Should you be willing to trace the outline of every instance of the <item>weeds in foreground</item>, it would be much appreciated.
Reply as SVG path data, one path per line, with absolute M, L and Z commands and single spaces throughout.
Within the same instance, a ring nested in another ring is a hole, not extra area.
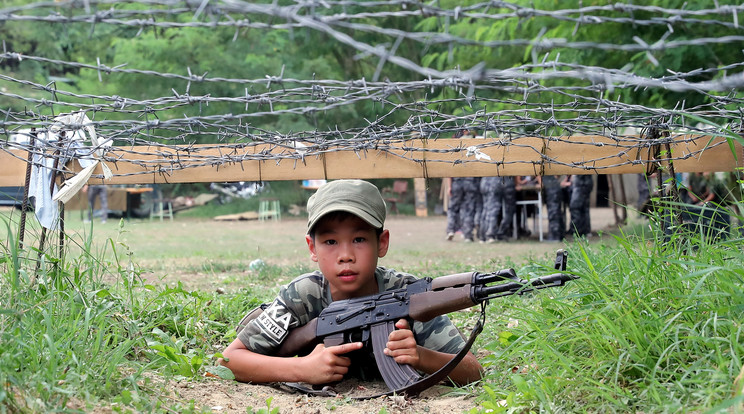
M 561 295 L 537 295 L 527 301 L 507 300 L 498 311 L 502 318 L 519 322 L 492 335 L 493 340 L 484 346 L 492 352 L 485 360 L 490 372 L 484 386 L 482 409 L 497 412 L 529 411 L 568 412 L 670 412 L 718 410 L 730 407 L 742 407 L 741 389 L 736 389 L 734 382 L 744 363 L 744 334 L 741 322 L 744 311 L 744 259 L 739 238 L 707 238 L 694 228 L 689 232 L 657 232 L 658 241 L 624 235 L 616 236 L 617 246 L 591 248 L 582 242 L 569 247 L 569 270 L 582 277 L 565 288 Z
M 478 342 L 488 374 L 481 385 L 459 391 L 478 395 L 479 412 L 635 412 L 714 411 L 742 407 L 741 384 L 734 381 L 742 372 L 744 345 L 742 334 L 744 264 L 740 239 L 710 239 L 693 234 L 653 231 L 647 234 L 617 236 L 613 247 L 591 246 L 579 241 L 569 246 L 569 271 L 581 277 L 560 290 L 543 291 L 528 297 L 507 297 L 490 303 L 488 325 Z M 212 370 L 219 351 L 235 337 L 233 325 L 245 311 L 268 299 L 265 292 L 244 291 L 223 295 L 186 290 L 183 286 L 155 286 L 145 282 L 126 245 L 114 239 L 95 252 L 89 236 L 80 240 L 84 254 L 53 265 L 53 258 L 44 258 L 37 273 L 36 251 L 20 250 L 12 236 L 0 250 L 0 412 L 83 411 L 103 405 L 117 412 L 206 412 L 194 402 L 183 404 L 167 399 L 165 382 L 152 379 L 162 377 L 200 381 L 204 373 L 227 377 L 227 373 Z M 260 270 L 260 278 L 275 278 L 297 271 L 270 265 Z M 539 265 L 524 263 L 517 267 L 519 275 L 543 272 Z M 270 400 L 255 412 L 276 412 Z
M 152 411 L 166 403 L 158 399 L 160 391 L 142 375 L 149 370 L 167 375 L 193 378 L 200 374 L 218 357 L 212 344 L 220 348 L 233 316 L 242 312 L 251 302 L 215 301 L 215 294 L 185 291 L 181 285 L 174 287 L 157 287 L 144 283 L 125 246 L 111 239 L 107 245 L 113 252 L 97 252 L 100 256 L 93 255 L 89 246 L 84 255 L 57 266 L 40 266 L 37 273 L 36 254 L 24 254 L 17 247 L 15 240 L 10 240 L 2 252 L 0 282 L 0 377 L 0 412 L 15 411 L 45 412 L 88 405 L 108 401 L 119 410 L 127 406 L 136 411 Z M 226 374 L 217 370 L 219 377 Z
M 275 407 L 273 408 L 271 407 L 271 403 L 273 399 L 273 398 L 270 397 L 266 399 L 266 406 L 264 409 L 263 407 L 258 409 L 257 410 L 252 407 L 248 407 L 246 410 L 247 413 L 252 414 L 277 414 L 279 413 L 279 409 Z

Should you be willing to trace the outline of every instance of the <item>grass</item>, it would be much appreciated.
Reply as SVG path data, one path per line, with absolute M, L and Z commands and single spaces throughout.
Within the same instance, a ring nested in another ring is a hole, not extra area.
M 514 366 L 516 371 L 493 373 L 487 382 L 485 407 L 500 411 L 511 411 L 516 407 L 532 410 L 563 412 L 714 412 L 733 405 L 741 407 L 741 390 L 734 387 L 734 380 L 742 368 L 744 352 L 741 321 L 744 304 L 741 240 L 707 241 L 688 234 L 677 234 L 659 243 L 628 236 L 617 237 L 618 246 L 591 248 L 582 244 L 571 245 L 572 271 L 582 278 L 557 297 L 539 295 L 526 310 L 523 302 L 501 304 L 495 313 L 519 320 L 518 326 L 498 332 L 484 346 L 493 352 L 486 362 L 495 367 Z M 692 244 L 695 249 L 679 249 Z
M 570 272 L 582 277 L 563 288 L 545 290 L 533 296 L 495 299 L 488 306 L 488 324 L 475 346 L 488 373 L 482 384 L 458 391 L 477 394 L 480 412 L 715 412 L 742 407 L 741 383 L 735 381 L 744 364 L 744 341 L 741 322 L 744 311 L 744 259 L 739 238 L 709 239 L 694 231 L 665 234 L 653 225 L 659 221 L 652 217 L 650 230 L 641 228 L 616 236 L 612 244 L 589 245 L 581 241 L 568 244 Z M 149 237 L 133 237 L 138 222 L 119 225 L 107 224 L 105 243 L 95 242 L 89 230 L 73 234 L 65 258 L 59 262 L 54 254 L 40 256 L 31 248 L 19 250 L 14 222 L 3 223 L 7 237 L 0 254 L 0 412 L 92 411 L 95 407 L 109 407 L 115 411 L 154 412 L 200 412 L 204 408 L 171 401 L 159 378 L 177 377 L 198 381 L 206 373 L 229 376 L 212 365 L 220 350 L 234 338 L 235 316 L 270 298 L 277 281 L 310 269 L 291 261 L 246 270 L 253 249 L 260 249 L 261 241 L 250 241 L 245 250 L 226 250 L 206 244 L 184 226 L 149 223 Z M 155 267 L 178 261 L 177 268 L 217 275 L 234 272 L 256 272 L 256 285 L 245 286 L 220 294 L 210 287 L 187 289 L 180 283 L 154 284 L 145 276 Z M 519 275 L 551 273 L 544 266 L 526 261 L 514 264 Z M 469 269 L 472 264 L 449 259 L 439 266 Z M 30 228 L 26 246 L 38 245 L 38 229 Z M 177 247 L 161 241 L 164 232 L 183 241 Z M 455 313 L 456 323 L 466 326 L 471 313 Z M 152 243 L 153 249 L 140 249 L 139 243 Z

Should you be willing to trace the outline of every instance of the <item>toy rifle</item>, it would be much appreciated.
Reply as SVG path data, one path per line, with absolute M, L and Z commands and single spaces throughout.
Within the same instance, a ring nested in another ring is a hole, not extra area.
M 365 349 L 371 348 L 379 371 L 390 391 L 379 395 L 404 394 L 415 395 L 443 380 L 462 359 L 469 350 L 478 334 L 482 331 L 485 320 L 485 305 L 489 299 L 516 294 L 522 294 L 540 289 L 559 286 L 579 277 L 563 273 L 556 273 L 528 280 L 520 279 L 512 268 L 490 273 L 470 272 L 416 280 L 401 288 L 363 297 L 334 301 L 315 318 L 308 323 L 291 331 L 278 352 L 279 356 L 303 355 L 310 352 L 315 345 L 321 342 L 326 346 L 333 346 L 351 342 L 363 342 Z M 405 319 L 426 322 L 437 316 L 478 305 L 482 305 L 481 316 L 465 346 L 442 368 L 428 377 L 423 377 L 409 365 L 399 364 L 391 357 L 383 353 L 389 334 L 393 331 L 398 320 Z M 565 251 L 558 250 L 554 268 L 565 272 L 567 255 Z

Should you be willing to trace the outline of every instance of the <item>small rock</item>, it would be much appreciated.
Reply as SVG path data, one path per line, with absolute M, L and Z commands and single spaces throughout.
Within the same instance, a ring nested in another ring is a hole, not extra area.
M 254 271 L 259 270 L 264 267 L 266 265 L 264 261 L 260 259 L 256 259 L 252 261 L 251 261 L 249 265 L 249 269 Z

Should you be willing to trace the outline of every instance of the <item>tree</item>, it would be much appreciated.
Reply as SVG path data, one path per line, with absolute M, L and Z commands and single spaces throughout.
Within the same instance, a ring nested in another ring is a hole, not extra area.
M 436 46 L 423 60 L 424 64 L 441 69 L 456 64 L 467 69 L 483 61 L 487 68 L 509 69 L 547 62 L 568 63 L 607 70 L 616 69 L 637 76 L 658 79 L 677 73 L 686 74 L 684 79 L 693 83 L 722 76 L 721 67 L 738 64 L 741 60 L 741 49 L 722 42 L 706 43 L 701 40 L 707 38 L 715 39 L 734 34 L 741 35 L 743 29 L 728 23 L 730 16 L 709 13 L 705 15 L 674 19 L 673 11 L 713 9 L 711 2 L 674 0 L 656 1 L 652 6 L 625 10 L 611 7 L 599 8 L 614 3 L 609 1 L 585 1 L 517 0 L 510 9 L 490 10 L 492 18 L 462 18 L 447 23 L 449 33 L 480 45 L 475 47 L 464 43 Z M 621 88 L 616 84 L 617 90 L 602 92 L 602 98 L 671 109 L 684 100 L 687 108 L 703 105 L 712 101 L 704 94 L 693 94 L 657 88 Z M 577 96 L 597 95 L 596 89 L 586 89 L 590 81 L 567 77 L 542 80 L 541 85 L 568 91 L 572 88 L 586 88 L 572 93 L 554 93 L 530 94 L 526 102 L 540 102 L 558 105 L 570 102 Z M 623 50 L 622 46 L 636 46 L 643 42 L 650 45 L 661 42 L 696 40 L 698 41 L 649 52 L 629 50 Z M 435 30 L 443 25 L 440 18 L 431 18 L 419 24 L 422 30 Z M 507 97 L 508 92 L 478 92 L 479 97 Z M 488 41 L 517 41 L 513 45 L 488 47 Z M 543 49 L 540 40 L 554 40 L 555 47 Z M 718 1 L 720 5 L 738 5 L 737 1 Z M 583 8 L 584 13 L 565 13 L 566 10 L 579 10 Z M 515 13 L 512 17 L 500 17 L 498 13 Z M 446 2 L 442 7 L 452 7 L 456 2 Z M 463 9 L 476 2 L 465 2 Z M 539 72 L 545 69 L 539 67 L 530 70 Z M 737 65 L 734 70 L 741 70 Z

